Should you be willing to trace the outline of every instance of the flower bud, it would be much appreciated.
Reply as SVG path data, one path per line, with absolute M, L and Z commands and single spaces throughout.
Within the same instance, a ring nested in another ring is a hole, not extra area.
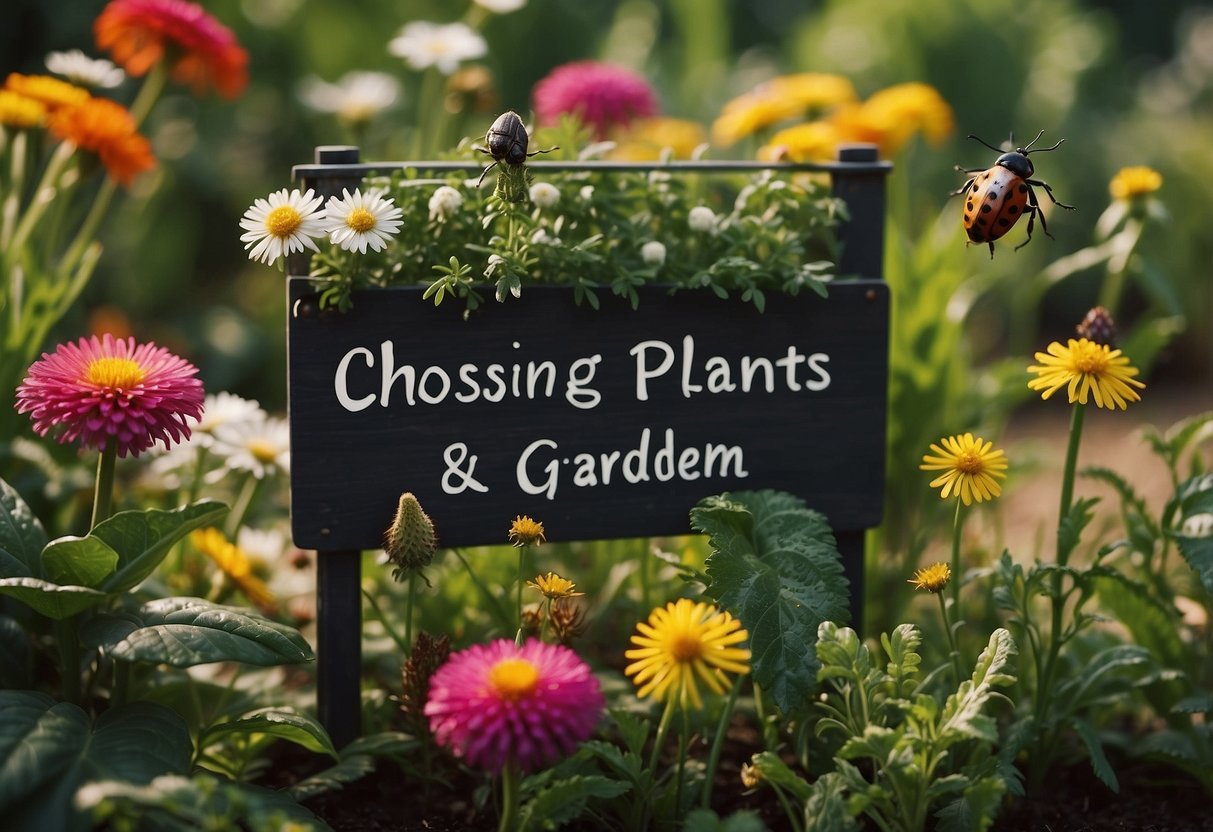
M 410 492 L 405 492 L 400 497 L 395 518 L 385 537 L 384 550 L 395 567 L 393 571 L 393 579 L 400 582 L 411 573 L 418 573 L 432 562 L 437 546 L 435 530 L 431 520 L 421 507 L 416 497 Z

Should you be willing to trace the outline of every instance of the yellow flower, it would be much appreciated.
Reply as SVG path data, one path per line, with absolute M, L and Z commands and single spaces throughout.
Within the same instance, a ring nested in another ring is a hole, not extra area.
M 714 693 L 723 694 L 729 682 L 726 672 L 742 674 L 749 672 L 750 650 L 733 646 L 748 639 L 749 634 L 732 615 L 706 603 L 682 599 L 652 610 L 647 623 L 639 622 L 631 641 L 636 647 L 625 652 L 625 657 L 633 661 L 624 670 L 638 687 L 637 695 L 642 698 L 652 695 L 660 701 L 675 697 L 680 707 L 686 707 L 689 702 L 697 709 L 702 707 L 697 681 L 702 680 Z
M 952 108 L 933 87 L 922 83 L 913 82 L 895 85 L 876 92 L 858 106 L 840 110 L 831 118 L 847 141 L 870 141 L 879 144 L 883 156 L 895 156 L 916 133 L 920 133 L 933 145 L 938 145 L 953 133 L 955 124 Z
M 23 75 L 19 73 L 11 73 L 6 79 L 5 88 L 11 91 L 43 103 L 50 110 L 82 104 L 90 99 L 91 95 L 87 90 L 53 77 L 41 75 Z
M 45 123 L 47 112 L 46 105 L 37 100 L 10 90 L 0 90 L 0 124 L 20 128 L 39 127 Z
M 534 581 L 528 581 L 528 585 L 538 590 L 549 599 L 580 596 L 585 593 L 574 591 L 575 583 L 550 571 L 546 575 L 538 575 Z
M 1005 454 L 1002 450 L 993 449 L 992 443 L 970 433 L 942 438 L 939 444 L 931 444 L 930 448 L 936 455 L 924 455 L 920 470 L 945 472 L 930 482 L 930 487 L 942 487 L 941 498 L 946 499 L 957 495 L 966 506 L 999 496 L 1001 489 L 996 479 L 1005 478 L 1008 465 Z
M 815 121 L 796 125 L 776 132 L 758 153 L 759 159 L 775 161 L 785 159 L 797 162 L 832 160 L 836 158 L 837 146 L 840 139 L 838 130 L 833 123 L 824 121 Z
M 1040 364 L 1028 366 L 1028 371 L 1039 376 L 1028 383 L 1030 389 L 1042 391 L 1042 399 L 1046 400 L 1061 388 L 1066 385 L 1069 402 L 1085 404 L 1092 395 L 1096 405 L 1103 408 L 1125 410 L 1129 401 L 1139 401 L 1140 397 L 1134 387 L 1144 389 L 1145 384 L 1134 378 L 1140 372 L 1119 349 L 1111 349 L 1108 345 L 1095 343 L 1085 338 L 1068 340 L 1066 347 L 1055 341 L 1049 345 L 1046 353 L 1036 352 L 1035 357 Z
M 1163 178 L 1159 172 L 1149 167 L 1143 166 L 1123 167 L 1112 179 L 1109 184 L 1110 195 L 1115 199 L 1128 202 L 1153 193 L 1163 185 Z
M 934 594 L 941 593 L 948 584 L 951 577 L 951 570 L 948 564 L 943 562 L 938 562 L 916 570 L 912 579 L 907 581 L 915 585 L 915 589 L 924 589 Z
M 190 533 L 190 539 L 195 548 L 215 562 L 224 575 L 242 591 L 249 601 L 265 612 L 275 608 L 276 599 L 269 587 L 253 573 L 253 562 L 249 555 L 225 538 L 218 528 L 210 527 Z
M 668 149 L 676 159 L 690 159 L 697 147 L 707 142 L 704 127 L 697 122 L 681 119 L 660 117 L 638 120 L 621 129 L 614 137 L 617 143 L 609 158 L 625 161 L 656 161 L 662 157 L 662 153 Z
M 801 73 L 773 78 L 750 91 L 727 102 L 712 127 L 713 142 L 725 148 L 754 133 L 783 121 L 803 116 L 810 111 L 821 111 L 856 100 L 855 89 L 849 80 L 841 76 L 818 73 Z
M 545 541 L 543 524 L 527 516 L 518 516 L 512 523 L 508 533 L 508 539 L 515 547 L 537 546 Z
M 750 763 L 742 763 L 740 770 L 740 778 L 743 785 L 746 789 L 754 789 L 765 779 L 760 768 Z
M 769 95 L 794 101 L 805 110 L 821 110 L 857 100 L 856 92 L 851 81 L 843 76 L 821 73 L 796 73 L 771 79 L 763 88 Z

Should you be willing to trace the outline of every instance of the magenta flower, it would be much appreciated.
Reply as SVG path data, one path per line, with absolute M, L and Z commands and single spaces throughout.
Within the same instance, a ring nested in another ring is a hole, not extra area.
M 433 675 L 424 711 L 437 742 L 471 765 L 498 773 L 512 760 L 524 771 L 533 771 L 571 752 L 592 734 L 605 703 L 597 681 L 586 664 L 569 648 L 529 639 L 521 648 L 511 640 L 499 639 L 487 645 L 476 645 L 452 655 Z
M 60 345 L 53 354 L 45 354 L 29 368 L 28 375 L 17 390 L 17 413 L 30 413 L 36 432 L 44 436 L 53 429 L 59 429 L 58 442 L 68 443 L 79 439 L 83 447 L 101 450 L 112 440 L 119 456 L 138 455 L 159 440 L 166 446 L 190 437 L 188 418 L 201 419 L 205 391 L 194 366 L 153 343 L 137 345 L 134 338 L 116 339 L 109 333 Z
M 539 125 L 555 124 L 561 115 L 567 113 L 576 115 L 587 125 L 593 128 L 600 139 L 606 136 L 612 127 L 628 125 L 632 120 L 657 115 L 658 109 L 655 93 L 644 78 L 624 68 L 612 64 L 590 61 L 562 64 L 537 83 L 533 91 L 533 103 Z

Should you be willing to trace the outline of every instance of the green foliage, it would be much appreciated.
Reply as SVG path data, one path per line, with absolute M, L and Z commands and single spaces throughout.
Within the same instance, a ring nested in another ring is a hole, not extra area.
M 25 577 L 40 577 L 40 555 L 47 542 L 47 536 L 41 524 L 14 488 L 0 477 L 0 578 Z
M 709 582 L 706 592 L 738 618 L 749 631 L 753 678 L 786 715 L 805 708 L 816 687 L 817 662 L 810 648 L 814 644 L 819 626 L 824 621 L 845 619 L 848 613 L 848 587 L 834 539 L 824 517 L 808 509 L 800 499 L 777 491 L 727 493 L 701 501 L 691 512 L 692 528 L 710 535 L 711 552 L 705 564 Z
M 326 754 L 335 759 L 340 757 L 325 729 L 313 717 L 283 708 L 262 708 L 246 714 L 233 721 L 212 725 L 203 732 L 198 741 L 199 748 L 204 749 L 210 745 L 234 735 L 262 735 L 286 740 L 316 753 Z
M 364 777 L 375 770 L 377 760 L 383 757 L 401 757 L 414 752 L 421 747 L 420 742 L 405 734 L 398 732 L 383 732 L 357 738 L 340 750 L 337 763 L 292 785 L 286 790 L 294 800 L 301 802 L 325 793 L 342 789 L 347 785 Z
M 631 788 L 629 784 L 601 776 L 573 776 L 554 781 L 540 790 L 523 805 L 519 825 L 521 832 L 556 829 L 581 816 L 589 799 L 609 800 L 619 797 Z
M 740 810 L 722 819 L 716 813 L 709 809 L 697 809 L 688 814 L 682 828 L 684 832 L 764 832 L 767 828 L 758 815 L 750 811 Z

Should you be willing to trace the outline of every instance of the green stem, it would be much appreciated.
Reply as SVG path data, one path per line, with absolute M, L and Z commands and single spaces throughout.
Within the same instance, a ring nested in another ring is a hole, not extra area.
M 951 568 L 952 598 L 955 609 L 959 609 L 961 581 L 960 554 L 962 523 L 962 510 L 963 504 L 959 497 L 956 500 L 956 509 L 954 515 L 951 556 Z
M 677 706 L 677 701 L 674 695 L 667 693 L 668 698 L 660 721 L 654 743 L 650 753 L 650 757 L 647 770 L 651 773 L 655 771 L 661 750 L 668 732 L 673 713 Z
M 518 821 L 519 799 L 521 775 L 515 762 L 511 759 L 507 762 L 502 771 L 501 777 L 502 791 L 502 807 L 498 832 L 513 832 L 517 829 Z
M 1070 430 L 1062 481 L 1059 511 L 1057 561 L 1059 566 L 1065 566 L 1070 552 L 1063 549 L 1062 541 L 1063 537 L 1061 528 L 1069 513 L 1072 501 L 1077 460 L 1086 406 L 1082 404 L 1075 404 L 1072 408 Z
M 525 557 L 527 546 L 519 546 L 518 580 L 517 578 L 517 615 L 518 627 L 516 635 L 516 645 L 521 646 L 524 638 L 523 626 L 523 589 L 525 582 Z
M 1130 219 L 1118 237 L 1126 236 L 1132 238 L 1127 251 L 1122 255 L 1118 254 L 1113 256 L 1111 260 L 1121 260 L 1122 268 L 1109 272 L 1100 289 L 1098 297 L 1098 305 L 1104 307 L 1115 319 L 1119 314 L 1118 309 L 1128 277 L 1127 266 L 1140 239 L 1145 225 L 1139 221 Z
M 168 71 L 165 60 L 161 59 L 154 64 L 129 109 L 137 127 L 141 125 L 148 115 L 164 88 L 168 78 Z
M 720 756 L 730 720 L 735 707 L 740 688 L 744 677 L 738 674 L 730 691 L 718 722 L 706 765 L 705 778 L 701 787 L 700 806 L 705 809 L 710 808 L 711 791 Z
M 107 216 L 110 204 L 117 188 L 117 182 L 110 177 L 106 177 L 100 186 L 89 211 L 56 269 L 57 279 L 62 281 L 70 274 L 94 238 L 101 222 Z M 71 298 L 66 302 L 70 303 L 75 298 Z
M 110 438 L 99 457 L 95 482 L 94 499 L 90 527 L 90 531 L 111 515 L 114 485 L 115 464 L 117 453 L 116 443 Z
M 957 686 L 964 678 L 959 651 L 948 612 L 948 605 L 942 592 L 936 594 L 939 600 L 943 622 L 948 641 L 951 661 L 955 675 L 955 679 Z
M 804 814 L 803 811 L 795 811 L 783 789 L 773 782 L 767 781 L 774 792 L 782 807 L 788 820 L 793 832 L 802 832 L 803 828 L 801 818 Z
M 48 162 L 41 180 L 33 191 L 30 203 L 10 239 L 2 242 L 5 253 L 12 253 L 14 257 L 26 241 L 38 221 L 54 200 L 54 196 L 58 186 L 58 181 L 65 167 L 76 151 L 76 145 L 66 141 L 60 143 Z M 43 196 L 49 190 L 49 196 Z
M 60 659 L 60 667 L 63 699 L 74 704 L 80 704 L 81 695 L 80 656 L 77 630 L 74 617 L 69 617 L 55 623 L 54 628 Z
M 110 707 L 119 707 L 126 703 L 128 699 L 132 668 L 132 663 L 125 661 L 113 659 L 113 686 L 110 703 Z
M 225 535 L 234 543 L 239 530 L 243 525 L 262 481 L 254 474 L 250 473 L 247 476 L 235 503 L 227 518 L 224 528 Z
M 490 605 L 495 614 L 499 625 L 503 631 L 507 631 L 512 622 L 508 609 L 502 604 L 499 591 L 495 593 L 491 592 L 480 577 L 474 570 L 465 556 L 458 547 L 449 549 L 461 562 L 486 604 Z
M 407 657 L 411 656 L 411 647 L 413 643 L 412 629 L 416 587 L 416 569 L 409 573 L 407 585 L 407 590 L 405 616 L 405 634 L 404 638 L 406 645 L 404 649 L 405 655 Z
M 678 744 L 678 750 L 674 804 L 674 811 L 676 816 L 681 816 L 683 782 L 690 735 L 688 713 L 683 707 L 680 711 L 680 734 Z
M 390 624 L 373 596 L 364 589 L 361 592 L 368 602 L 375 615 L 384 627 L 385 631 L 405 656 L 409 655 L 411 643 L 404 641 Z

